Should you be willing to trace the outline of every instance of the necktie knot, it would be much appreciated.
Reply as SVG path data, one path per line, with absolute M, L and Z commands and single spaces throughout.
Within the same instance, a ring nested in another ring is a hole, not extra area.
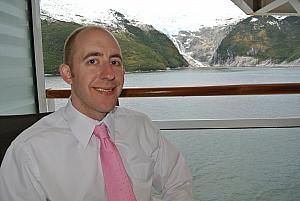
M 105 138 L 109 138 L 108 132 L 107 130 L 107 126 L 103 123 L 101 124 L 96 126 L 93 133 L 94 133 L 95 136 L 100 139 L 100 140 Z

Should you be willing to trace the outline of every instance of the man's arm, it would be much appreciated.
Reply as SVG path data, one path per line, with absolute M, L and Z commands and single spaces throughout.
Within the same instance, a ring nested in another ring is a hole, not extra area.
M 47 201 L 38 180 L 38 168 L 34 166 L 32 159 L 28 153 L 22 148 L 11 145 L 7 151 L 1 165 L 0 172 L 0 200 L 3 201 Z
M 173 145 L 160 134 L 159 134 L 159 147 L 155 166 L 153 184 L 156 189 L 162 191 L 163 195 L 163 201 L 193 201 L 192 186 L 192 178 L 189 170 L 181 153 L 177 149 L 174 145 Z

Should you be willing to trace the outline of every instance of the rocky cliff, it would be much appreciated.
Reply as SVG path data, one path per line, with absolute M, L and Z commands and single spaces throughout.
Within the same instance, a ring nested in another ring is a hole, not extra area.
M 252 66 L 261 65 L 265 66 L 284 65 L 300 65 L 300 17 L 295 16 L 283 18 L 277 18 L 270 16 L 264 16 L 256 17 L 249 17 L 235 24 L 225 26 L 213 27 L 203 27 L 196 32 L 182 31 L 177 35 L 172 36 L 176 39 L 177 45 L 183 53 L 188 55 L 200 62 L 205 66 Z

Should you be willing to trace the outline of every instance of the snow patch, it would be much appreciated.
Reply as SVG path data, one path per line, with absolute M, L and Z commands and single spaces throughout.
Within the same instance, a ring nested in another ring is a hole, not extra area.
M 255 22 L 259 20 L 256 18 L 252 18 L 250 22 Z

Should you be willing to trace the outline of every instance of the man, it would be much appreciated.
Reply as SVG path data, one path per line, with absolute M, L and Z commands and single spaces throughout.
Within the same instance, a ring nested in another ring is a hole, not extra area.
M 115 106 L 122 89 L 124 81 L 124 70 L 120 48 L 118 43 L 111 33 L 101 27 L 93 26 L 88 26 L 77 29 L 70 35 L 65 44 L 64 64 L 60 65 L 60 73 L 63 80 L 71 85 L 71 98 L 66 106 L 42 119 L 17 137 L 8 149 L 1 166 L 0 173 L 0 201 L 34 201 L 38 200 L 47 201 L 112 201 L 111 197 L 124 192 L 123 187 L 116 187 L 108 181 L 120 170 L 111 172 L 112 167 L 106 168 L 106 163 L 102 157 L 101 149 L 105 149 L 109 145 L 103 144 L 102 137 L 99 141 L 96 132 L 99 125 L 104 125 L 108 140 L 104 143 L 111 143 L 112 147 L 117 147 L 115 154 L 121 156 L 122 162 L 118 162 L 120 169 L 124 170 L 124 181 L 113 181 L 119 185 L 127 182 L 128 192 L 132 192 L 130 200 L 145 201 L 152 201 L 151 192 L 152 187 L 163 193 L 162 199 L 170 201 L 192 201 L 191 177 L 181 154 L 160 134 L 158 129 L 152 124 L 148 117 L 141 113 Z M 124 193 L 124 198 L 115 198 L 120 201 L 127 200 Z M 110 172 L 110 176 L 105 176 L 107 171 Z M 107 161 L 114 161 L 113 157 Z

